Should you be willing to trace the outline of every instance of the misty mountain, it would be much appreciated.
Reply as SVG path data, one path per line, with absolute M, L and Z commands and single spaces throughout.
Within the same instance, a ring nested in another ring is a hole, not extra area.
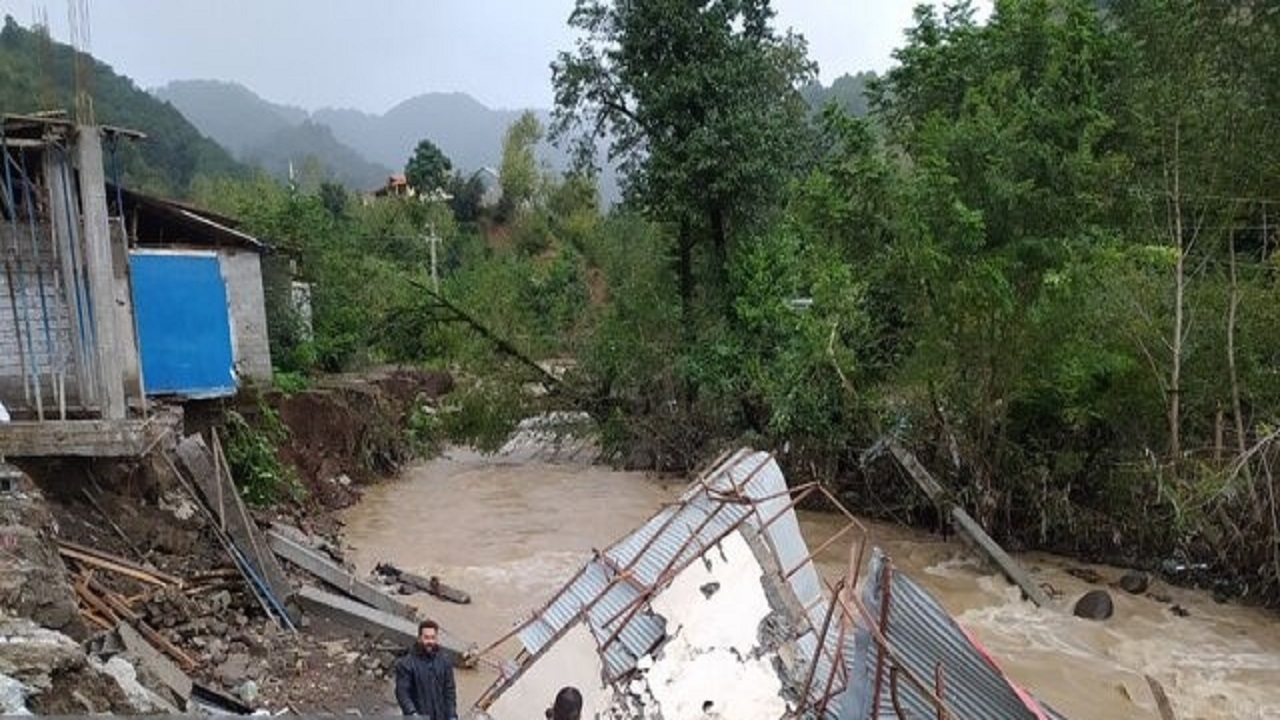
M 300 108 L 267 102 L 240 84 L 211 80 L 174 81 L 165 86 L 151 91 L 153 95 L 174 105 L 207 136 L 236 155 L 242 156 L 246 150 L 262 145 L 267 139 L 290 127 L 297 126 L 308 118 L 308 113 Z
M 163 194 L 186 195 L 193 178 L 199 175 L 239 175 L 247 171 L 221 147 L 207 139 L 175 108 L 138 88 L 131 79 L 117 73 L 107 64 L 86 57 L 90 76 L 86 86 L 92 95 L 96 122 L 135 129 L 146 133 L 147 139 L 120 144 L 120 157 L 124 181 L 135 188 Z M 0 36 L 0 106 L 5 112 L 20 113 L 42 110 L 72 110 L 74 106 L 74 51 L 70 46 L 50 40 L 47 35 L 23 28 L 11 17 L 6 16 Z
M 326 177 L 355 189 L 371 189 L 383 185 L 391 171 L 380 164 L 370 162 L 355 150 L 337 140 L 328 126 L 306 120 L 296 125 L 283 127 L 257 144 L 245 149 L 242 156 L 246 162 L 251 162 L 275 177 L 287 178 L 291 165 L 295 171 L 301 171 L 310 157 L 319 162 Z
M 299 108 L 273 103 L 234 83 L 202 80 L 175 82 L 152 92 L 173 104 L 203 132 L 247 162 L 255 164 L 278 176 L 286 173 L 289 158 L 297 168 L 307 154 L 315 156 L 337 179 L 352 188 L 372 188 L 382 183 L 389 172 L 401 172 L 419 141 L 429 139 L 442 149 L 457 169 L 465 173 L 500 165 L 502 137 L 523 111 L 490 109 L 465 93 L 428 93 L 409 98 L 381 115 L 349 109 L 321 109 L 309 114 Z M 556 173 L 569 168 L 569 156 L 544 140 L 537 152 L 545 167 Z M 615 170 L 605 167 L 600 182 L 602 197 L 610 203 L 618 198 Z M 549 124 L 550 112 L 534 110 L 544 127 Z
M 441 148 L 457 167 L 465 171 L 473 171 L 486 166 L 495 167 L 500 163 L 502 138 L 507 129 L 520 115 L 522 111 L 489 109 L 468 95 L 460 93 L 428 93 L 405 100 L 382 115 L 374 115 L 354 110 L 320 109 L 313 114 L 314 121 L 330 126 L 338 140 L 356 149 L 369 159 L 401 169 L 420 140 L 427 138 Z M 546 123 L 547 113 L 539 112 L 539 119 Z
M 325 175 L 352 188 L 362 189 L 380 186 L 391 172 L 387 167 L 368 160 L 366 156 L 338 140 L 327 126 L 314 122 L 305 109 L 269 102 L 239 84 L 209 80 L 175 81 L 151 92 L 176 107 L 202 132 L 245 162 L 258 167 L 278 178 L 286 178 L 291 164 L 297 171 L 310 157 L 318 161 Z

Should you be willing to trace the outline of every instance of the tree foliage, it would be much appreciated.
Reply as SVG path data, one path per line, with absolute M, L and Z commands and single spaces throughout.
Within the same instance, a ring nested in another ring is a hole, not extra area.
M 420 193 L 431 193 L 446 187 L 450 180 L 453 167 L 452 163 L 439 147 L 427 139 L 422 139 L 417 145 L 405 168 L 407 182 Z
M 712 288 L 724 283 L 731 243 L 775 208 L 787 181 L 804 159 L 805 105 L 797 89 L 814 75 L 800 37 L 776 32 L 772 25 L 773 11 L 768 0 L 717 0 L 695 3 L 667 0 L 622 1 L 578 0 L 568 22 L 583 35 L 575 51 L 561 53 L 553 66 L 556 107 L 553 134 L 561 139 L 578 133 L 584 158 L 590 157 L 593 138 L 609 138 L 611 157 L 619 160 L 626 175 L 625 192 L 629 201 L 651 218 L 677 227 L 678 274 L 687 318 L 695 289 L 694 248 L 704 249 L 702 276 Z

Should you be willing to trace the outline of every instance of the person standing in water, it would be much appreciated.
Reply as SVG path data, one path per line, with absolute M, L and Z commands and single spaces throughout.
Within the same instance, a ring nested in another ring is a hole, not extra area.
M 455 679 L 451 663 L 439 650 L 438 639 L 439 625 L 430 619 L 421 621 L 418 627 L 418 636 L 414 647 L 395 664 L 395 691 L 396 699 L 404 715 L 425 717 L 431 720 L 457 720 Z

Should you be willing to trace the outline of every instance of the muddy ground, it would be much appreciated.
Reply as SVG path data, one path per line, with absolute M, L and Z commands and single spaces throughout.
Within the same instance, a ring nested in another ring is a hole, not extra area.
M 266 615 L 235 570 L 192 497 L 145 461 L 63 459 L 20 463 L 45 501 L 23 505 L 25 517 L 5 518 L 4 544 L 37 561 L 3 568 L 0 584 L 0 610 L 83 641 L 105 630 L 79 612 L 71 582 L 86 582 L 89 567 L 59 558 L 55 539 L 83 545 L 184 580 L 183 588 L 161 588 L 122 574 L 94 569 L 92 581 L 129 603 L 132 611 L 195 662 L 191 679 L 237 698 L 254 708 L 343 714 L 394 711 L 389 670 L 402 648 L 368 640 L 318 618 L 307 618 L 297 634 L 279 628 Z M 453 386 L 448 374 L 389 368 L 361 378 L 341 376 L 326 380 L 322 386 L 288 396 L 275 392 L 262 397 L 290 429 L 289 441 L 279 448 L 280 459 L 296 468 L 306 496 L 267 511 L 253 511 L 261 527 L 277 521 L 300 528 L 320 545 L 342 554 L 336 539 L 342 527 L 334 512 L 358 501 L 363 487 L 393 473 L 413 452 L 401 429 L 416 404 L 433 403 Z M 63 672 L 68 687 L 28 698 L 34 712 L 127 711 L 103 676 L 80 668 Z M 206 403 L 191 408 L 185 425 L 187 433 L 214 427 L 222 408 Z M 236 405 L 251 422 L 260 400 L 241 398 Z M 316 581 L 285 564 L 298 583 Z M 65 707 L 50 698 L 84 697 Z M 18 504 L 4 503 L 5 512 L 17 513 Z

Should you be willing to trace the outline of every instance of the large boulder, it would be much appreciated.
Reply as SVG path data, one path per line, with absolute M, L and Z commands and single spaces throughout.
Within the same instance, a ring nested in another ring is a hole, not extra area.
M 1073 614 L 1078 617 L 1094 620 L 1105 620 L 1111 617 L 1114 611 L 1113 602 L 1109 593 L 1105 590 L 1095 589 L 1084 594 L 1076 603 L 1073 609 Z

